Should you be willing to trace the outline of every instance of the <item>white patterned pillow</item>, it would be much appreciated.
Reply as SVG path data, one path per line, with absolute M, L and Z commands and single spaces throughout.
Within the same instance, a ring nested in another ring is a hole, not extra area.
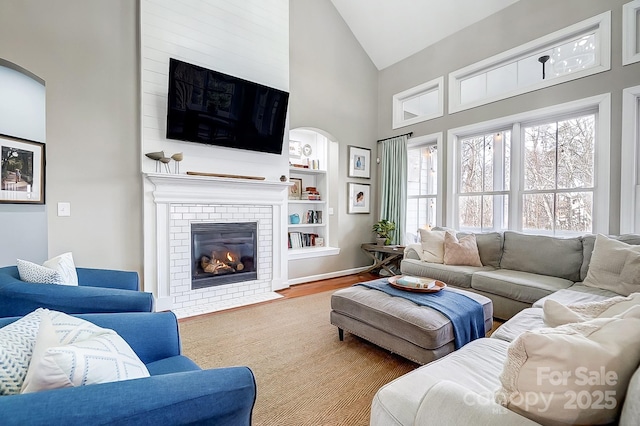
M 25 378 L 32 355 L 40 324 L 40 314 L 41 310 L 39 309 L 0 329 L 0 395 L 5 395 L 18 394 Z
M 27 261 L 19 259 L 17 259 L 17 267 L 19 272 L 20 280 L 31 283 L 58 284 L 63 283 L 63 276 L 56 270 Z
M 458 240 L 455 234 L 448 232 L 445 233 L 444 244 L 444 264 L 451 265 L 465 265 L 482 267 L 478 249 L 475 234 L 470 234 L 461 238 Z
M 60 284 L 76 286 L 78 285 L 78 280 L 77 273 L 72 254 L 71 252 L 67 252 L 48 260 L 43 263 L 43 266 L 54 270 L 60 273 L 62 280 Z
M 58 343 L 55 321 L 43 316 L 43 320 L 31 363 L 21 393 L 30 393 L 50 389 L 81 386 L 140 378 L 150 376 L 146 367 L 129 346 L 117 333 L 112 330 L 96 327 L 94 334 L 84 339 L 76 339 L 74 343 L 66 344 Z M 74 333 L 67 333 L 67 338 Z

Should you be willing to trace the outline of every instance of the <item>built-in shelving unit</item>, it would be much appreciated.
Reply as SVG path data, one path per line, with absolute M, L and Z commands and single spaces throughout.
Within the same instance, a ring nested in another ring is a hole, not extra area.
M 299 182 L 300 191 L 290 191 L 288 203 L 288 237 L 289 245 L 288 256 L 291 260 L 338 254 L 340 249 L 330 246 L 329 235 L 329 219 L 328 212 L 329 188 L 328 175 L 326 169 L 328 142 L 326 138 L 316 132 L 305 130 L 291 130 L 290 159 L 289 179 L 292 183 Z M 319 200 L 308 200 L 307 188 L 315 188 L 317 195 L 311 193 L 311 197 L 318 196 Z

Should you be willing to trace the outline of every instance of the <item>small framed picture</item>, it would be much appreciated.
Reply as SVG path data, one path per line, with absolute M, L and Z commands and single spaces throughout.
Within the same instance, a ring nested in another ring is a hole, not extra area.
M 297 200 L 301 199 L 302 189 L 302 179 L 298 178 L 290 178 L 290 181 L 291 185 L 289 189 L 289 194 L 288 199 L 293 200 Z
M 366 148 L 362 148 L 354 146 L 348 146 L 348 156 L 349 160 L 348 173 L 348 177 L 369 178 L 371 177 L 371 150 Z
M 0 135 L 0 158 L 1 162 L 0 179 L 0 203 L 21 204 L 45 204 L 45 144 L 23 139 Z
M 289 157 L 296 158 L 301 158 L 302 152 L 302 145 L 300 141 L 290 140 L 289 145 Z
M 370 184 L 364 184 L 349 182 L 348 185 L 348 213 L 353 214 L 362 213 L 366 214 L 370 213 Z

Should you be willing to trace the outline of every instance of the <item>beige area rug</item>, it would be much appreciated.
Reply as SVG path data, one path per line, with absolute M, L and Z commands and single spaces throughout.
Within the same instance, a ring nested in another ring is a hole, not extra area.
M 381 386 L 418 367 L 418 365 L 345 332 L 345 341 L 339 342 L 337 328 L 329 323 L 331 291 L 313 295 L 276 301 L 235 310 L 181 320 L 180 329 L 184 353 L 203 368 L 246 365 L 252 369 L 256 377 L 258 395 L 253 415 L 253 424 L 275 426 L 368 425 L 372 398 Z

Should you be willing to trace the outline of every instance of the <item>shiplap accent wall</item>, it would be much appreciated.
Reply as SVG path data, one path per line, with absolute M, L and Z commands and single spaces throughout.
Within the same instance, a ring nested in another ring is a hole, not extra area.
M 284 0 L 142 0 L 140 4 L 141 36 L 142 140 L 142 172 L 155 172 L 155 162 L 143 156 L 149 152 L 164 151 L 167 156 L 177 152 L 183 152 L 185 157 L 180 166 L 180 172 L 194 171 L 261 176 L 275 180 L 287 172 L 289 154 L 275 155 L 169 140 L 165 139 L 166 123 L 169 57 L 174 58 L 286 91 L 289 91 L 289 1 Z

